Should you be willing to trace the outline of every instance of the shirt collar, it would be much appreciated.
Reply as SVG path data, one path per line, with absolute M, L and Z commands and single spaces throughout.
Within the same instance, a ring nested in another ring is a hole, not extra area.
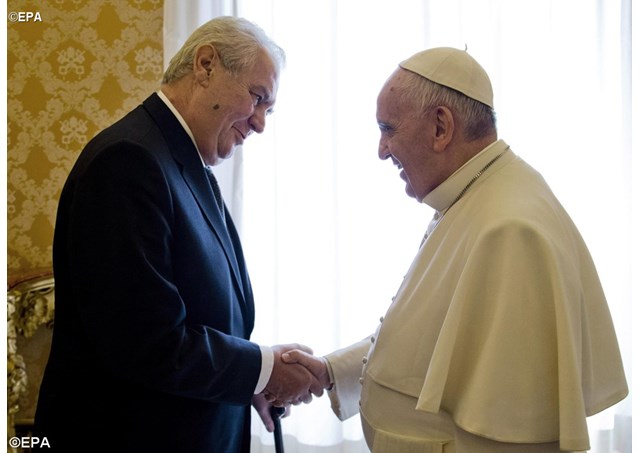
M 167 106 L 177 119 L 191 139 L 197 151 L 201 161 L 205 169 L 207 166 L 204 161 L 198 147 L 194 136 L 186 122 L 182 116 L 164 93 L 160 90 L 158 90 L 157 93 L 160 98 Z
M 473 157 L 457 170 L 443 182 L 423 198 L 422 202 L 430 206 L 440 213 L 447 209 L 454 201 L 457 196 L 465 187 L 474 176 L 478 172 L 493 159 L 509 147 L 503 140 L 497 140 L 485 148 Z

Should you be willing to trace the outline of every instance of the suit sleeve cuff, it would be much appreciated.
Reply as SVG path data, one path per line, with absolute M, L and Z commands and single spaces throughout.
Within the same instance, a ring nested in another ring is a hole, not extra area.
M 258 394 L 262 392 L 265 388 L 271 376 L 273 368 L 274 362 L 274 356 L 273 352 L 271 348 L 266 346 L 260 346 L 262 361 L 261 369 L 258 381 L 255 389 L 253 394 Z

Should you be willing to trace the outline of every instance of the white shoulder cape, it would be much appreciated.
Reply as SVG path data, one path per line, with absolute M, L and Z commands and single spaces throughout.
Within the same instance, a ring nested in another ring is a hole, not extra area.
M 455 423 L 466 431 L 498 441 L 531 443 L 559 441 L 563 450 L 588 450 L 589 446 L 586 418 L 621 400 L 628 391 L 612 320 L 592 259 L 578 231 L 540 175 L 509 151 L 473 187 L 445 216 L 418 253 L 384 321 L 366 372 L 375 382 L 418 399 L 417 409 L 435 413 L 442 409 L 451 414 Z

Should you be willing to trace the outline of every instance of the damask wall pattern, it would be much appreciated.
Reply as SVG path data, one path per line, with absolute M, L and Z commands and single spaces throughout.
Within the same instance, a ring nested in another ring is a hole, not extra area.
M 28 1 L 8 0 L 7 41 L 7 262 L 9 275 L 51 266 L 52 242 L 58 200 L 65 180 L 79 153 L 90 138 L 133 108 L 159 86 L 163 68 L 162 40 L 163 0 L 50 0 Z M 21 16 L 10 13 L 26 13 Z

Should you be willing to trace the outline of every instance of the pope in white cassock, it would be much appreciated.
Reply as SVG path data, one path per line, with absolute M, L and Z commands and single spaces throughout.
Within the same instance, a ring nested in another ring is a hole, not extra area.
M 504 141 L 497 139 L 491 82 L 484 70 L 467 52 L 449 48 L 437 48 L 421 52 L 402 62 L 385 84 L 378 98 L 377 118 L 381 132 L 379 158 L 392 160 L 401 170 L 408 194 L 436 210 L 424 241 L 376 333 L 361 342 L 318 359 L 297 350 L 288 354 L 288 361 L 303 363 L 323 379 L 337 416 L 343 420 L 359 412 L 368 446 L 375 452 L 471 452 L 475 453 L 584 451 L 590 449 L 586 418 L 624 399 L 628 391 L 613 324 L 595 267 L 578 230 L 540 174 L 515 154 Z

